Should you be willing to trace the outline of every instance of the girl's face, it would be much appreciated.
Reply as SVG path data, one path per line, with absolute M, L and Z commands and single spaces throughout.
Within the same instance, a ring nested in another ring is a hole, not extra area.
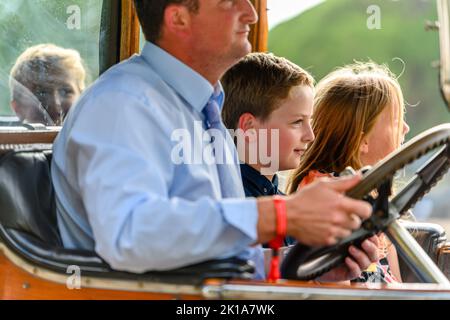
M 360 149 L 360 156 L 363 166 L 370 165 L 372 166 L 384 158 L 389 154 L 397 149 L 403 142 L 410 128 L 401 116 L 400 107 L 396 102 L 385 108 L 381 113 L 376 121 L 374 126 L 370 132 L 363 139 Z

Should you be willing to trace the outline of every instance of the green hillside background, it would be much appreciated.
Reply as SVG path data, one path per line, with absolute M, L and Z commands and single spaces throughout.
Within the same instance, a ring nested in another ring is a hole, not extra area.
M 406 118 L 411 127 L 410 137 L 434 125 L 450 121 L 450 115 L 440 95 L 437 69 L 432 67 L 433 61 L 439 60 L 439 37 L 437 31 L 425 31 L 425 20 L 433 21 L 437 19 L 436 0 L 402 0 L 398 1 L 384 0 L 327 0 L 327 1 L 272 29 L 269 38 L 269 50 L 278 55 L 286 57 L 311 72 L 317 81 L 337 67 L 357 60 L 364 61 L 371 59 L 379 63 L 387 63 L 394 73 L 400 74 L 403 69 L 403 63 L 394 59 L 399 58 L 405 62 L 405 70 L 399 81 L 404 91 L 405 99 L 408 103 Z M 381 10 L 381 29 L 369 30 L 367 26 L 368 13 L 367 8 L 371 5 L 378 5 Z

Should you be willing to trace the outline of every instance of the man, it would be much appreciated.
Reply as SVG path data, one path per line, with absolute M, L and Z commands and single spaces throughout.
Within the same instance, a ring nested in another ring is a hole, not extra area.
M 259 278 L 263 277 L 260 247 L 254 244 L 268 242 L 277 235 L 277 216 L 281 210 L 276 208 L 273 198 L 245 199 L 235 149 L 229 133 L 223 131 L 223 123 L 217 119 L 224 96 L 219 80 L 225 71 L 252 49 L 248 39 L 249 26 L 257 21 L 257 16 L 249 0 L 134 0 L 147 42 L 141 54 L 109 70 L 85 93 L 71 112 L 54 146 L 52 172 L 56 193 L 58 222 L 65 247 L 95 249 L 113 268 L 135 272 L 172 269 L 208 260 L 234 256 L 255 260 Z M 369 204 L 344 197 L 343 192 L 359 182 L 359 177 L 340 181 L 319 182 L 299 193 L 283 199 L 287 216 L 287 234 L 308 245 L 332 244 L 360 226 L 361 220 L 369 217 L 371 210 Z M 225 150 L 235 161 L 220 164 L 196 159 L 189 161 L 191 150 L 181 149 L 183 161 L 173 158 L 180 141 L 175 139 L 180 131 L 189 133 L 195 149 L 208 150 L 210 144 L 204 142 L 214 136 L 206 130 L 221 132 Z M 346 265 L 331 272 L 330 279 L 342 280 L 355 277 L 377 257 L 376 247 L 370 240 L 363 244 L 364 251 L 355 248 Z

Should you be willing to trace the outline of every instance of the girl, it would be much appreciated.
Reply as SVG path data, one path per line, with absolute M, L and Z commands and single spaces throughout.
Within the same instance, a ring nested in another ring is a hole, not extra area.
M 314 106 L 312 125 L 316 138 L 302 159 L 299 167 L 291 176 L 288 187 L 288 193 L 292 193 L 321 176 L 328 176 L 342 172 L 346 167 L 350 166 L 356 170 L 368 165 L 373 165 L 400 146 L 409 128 L 403 119 L 404 113 L 404 105 L 403 96 L 399 83 L 387 67 L 381 66 L 369 61 L 369 63 L 357 63 L 343 67 L 329 74 L 317 85 Z M 382 233 L 379 237 L 381 259 L 362 274 L 356 281 L 365 282 L 400 282 L 401 280 L 397 254 L 395 248 Z

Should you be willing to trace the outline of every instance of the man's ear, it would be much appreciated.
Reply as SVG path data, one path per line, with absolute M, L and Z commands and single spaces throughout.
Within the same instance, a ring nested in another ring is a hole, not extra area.
M 164 28 L 171 33 L 178 34 L 178 35 L 187 34 L 190 27 L 191 21 L 191 14 L 189 10 L 186 6 L 178 4 L 170 4 L 166 9 L 164 15 Z

